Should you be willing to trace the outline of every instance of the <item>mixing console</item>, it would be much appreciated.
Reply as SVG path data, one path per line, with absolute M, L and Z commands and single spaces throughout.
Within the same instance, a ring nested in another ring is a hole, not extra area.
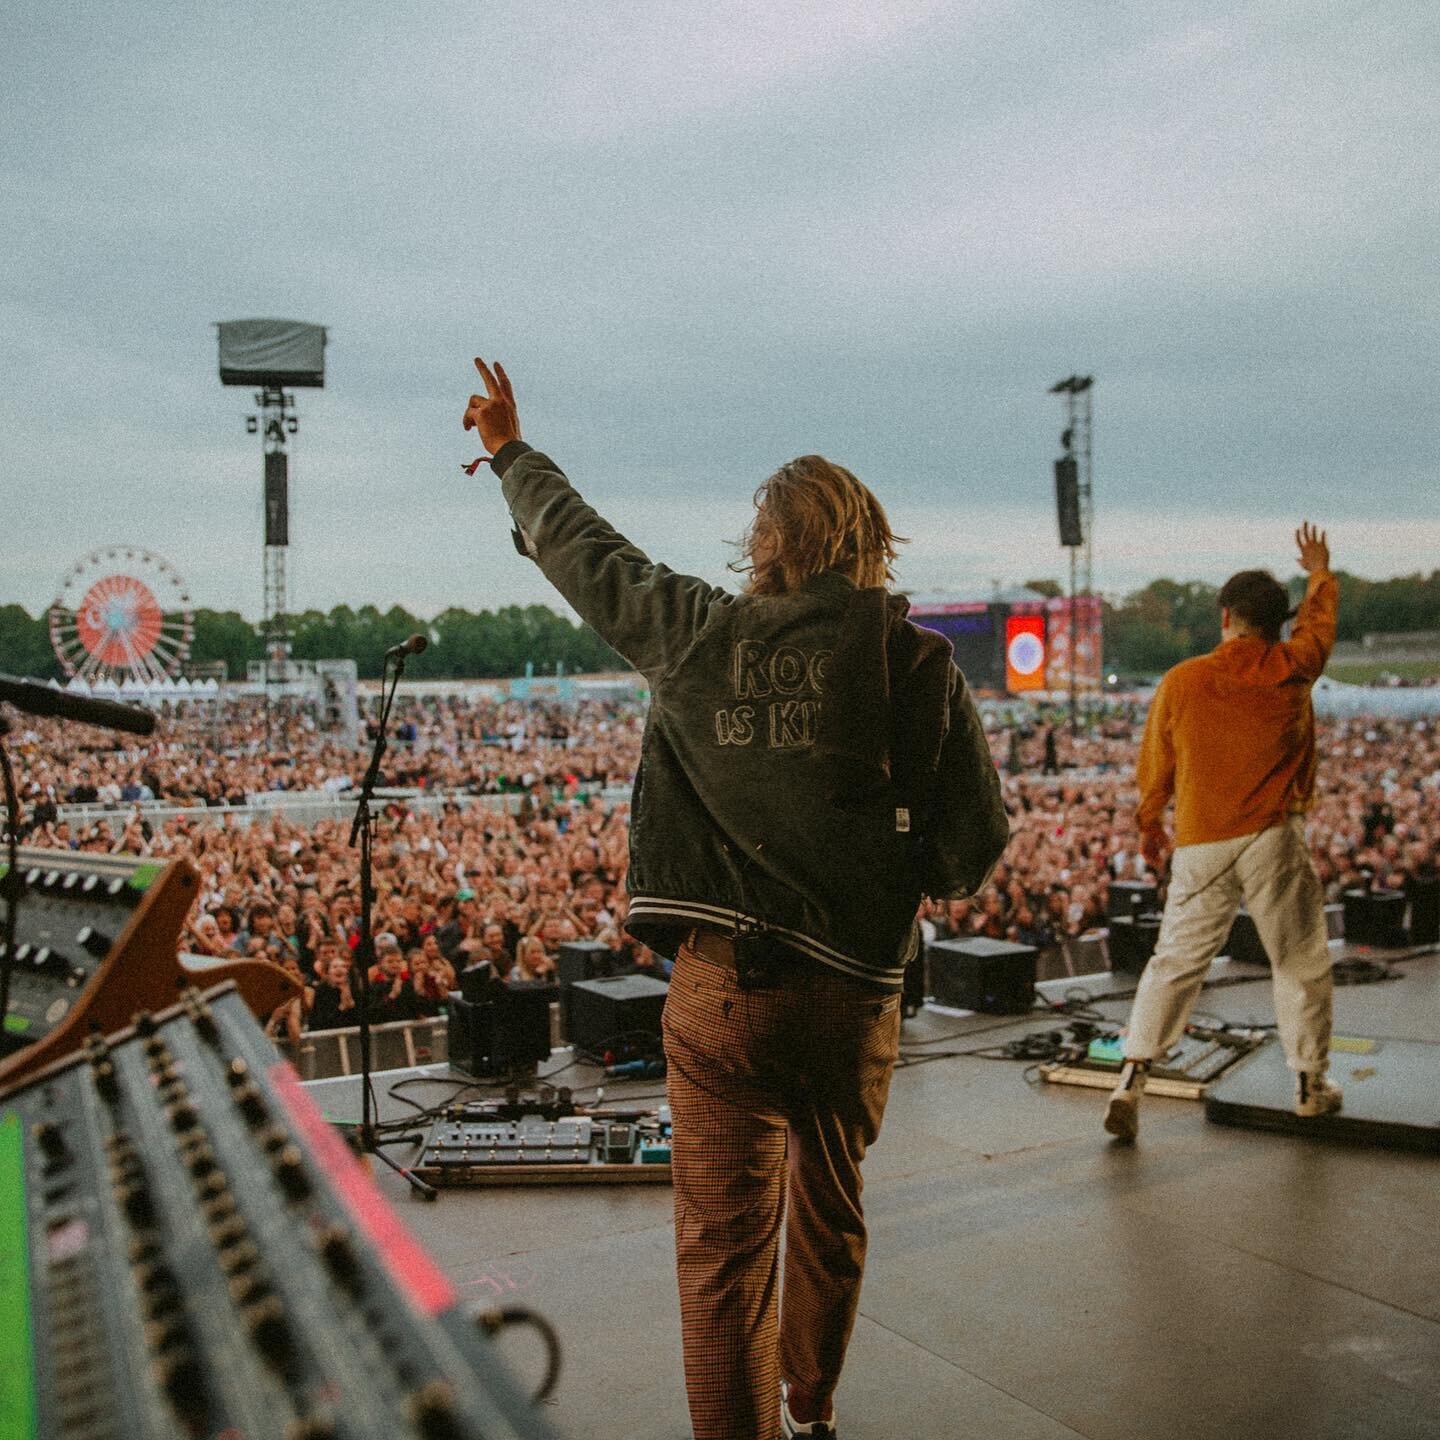
M 323 1119 L 287 1063 L 280 1060 L 229 983 L 203 997 L 191 989 L 180 1004 L 104 1039 L 92 1034 L 80 1052 L 33 1075 L 0 1101 L 0 1436 L 92 1440 L 179 1436 L 460 1440 L 553 1435 L 503 1372 L 491 1346 L 444 1277 L 403 1228 L 343 1140 Z
M 153 909 L 156 895 L 177 885 L 186 891 L 186 911 L 196 888 L 180 867 L 78 852 L 23 849 L 19 851 L 18 873 L 23 884 L 17 899 L 17 945 L 12 972 L 11 1008 L 5 1020 L 0 1054 L 9 1053 L 49 1034 L 68 1014 L 81 990 L 124 935 L 128 940 L 146 929 L 140 908 Z M 186 912 L 182 909 L 169 937 L 172 951 Z M 9 867 L 0 859 L 0 876 Z
M 140 858 L 22 847 L 18 852 L 18 877 L 16 950 L 11 969 L 10 1005 L 0 1032 L 0 1088 L 77 1048 L 92 1027 L 107 1033 L 126 1024 L 137 1009 L 158 1009 L 173 1003 L 185 976 L 177 956 L 178 936 L 199 889 L 195 869 L 183 861 L 152 862 Z M 205 972 L 207 986 L 233 978 L 256 1010 L 266 1015 L 298 988 L 277 966 L 245 960 Z M 0 859 L 0 877 L 9 867 Z

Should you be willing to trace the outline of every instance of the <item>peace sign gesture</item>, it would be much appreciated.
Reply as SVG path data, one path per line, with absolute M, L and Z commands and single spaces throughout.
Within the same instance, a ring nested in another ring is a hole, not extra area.
M 476 357 L 474 363 L 485 383 L 487 395 L 472 394 L 463 417 L 463 427 L 467 430 L 474 428 L 491 456 L 495 455 L 506 442 L 520 438 L 519 422 L 511 384 L 502 365 L 497 360 L 492 371 L 482 359 Z

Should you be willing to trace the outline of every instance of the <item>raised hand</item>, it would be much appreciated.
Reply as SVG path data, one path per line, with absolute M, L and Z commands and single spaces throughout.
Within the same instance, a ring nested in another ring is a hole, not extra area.
M 478 356 L 474 363 L 485 383 L 487 395 L 472 394 L 463 417 L 463 428 L 477 430 L 481 441 L 493 457 L 507 441 L 520 439 L 518 416 L 511 384 L 502 365 L 497 360 L 493 370 Z
M 1329 569 L 1329 555 L 1326 533 L 1317 529 L 1308 522 L 1303 522 L 1295 537 L 1299 552 L 1299 563 L 1302 569 L 1310 573 Z

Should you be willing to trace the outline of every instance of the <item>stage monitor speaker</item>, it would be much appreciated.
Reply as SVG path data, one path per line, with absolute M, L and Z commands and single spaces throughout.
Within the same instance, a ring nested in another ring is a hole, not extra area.
M 1150 914 L 1118 915 L 1110 917 L 1108 929 L 1108 951 L 1111 971 L 1135 975 L 1140 974 L 1154 951 L 1161 926 L 1160 914 Z
M 1373 943 L 1371 932 L 1371 893 L 1367 887 L 1354 887 L 1342 891 L 1341 900 L 1344 907 L 1344 937 L 1347 944 L 1369 945 Z
M 615 956 L 608 946 L 597 940 L 586 939 L 561 943 L 558 949 L 556 961 L 556 978 L 560 986 L 560 1006 L 562 1031 L 567 1039 L 572 1037 L 570 1031 L 570 990 L 577 982 L 610 976 L 615 968 Z
M 1027 1012 L 1033 1005 L 1039 952 L 1032 946 L 977 937 L 971 939 L 934 942 L 927 947 L 926 958 L 933 997 L 938 1004 L 985 1013 L 1007 1014 Z
M 625 975 L 579 981 L 569 988 L 569 1038 L 578 1050 L 594 1055 L 615 1054 L 631 1058 L 648 1055 L 658 1056 L 662 1047 L 661 1017 L 669 987 L 665 982 L 645 975 Z
M 1396 949 L 1406 947 L 1407 935 L 1405 926 L 1406 896 L 1401 891 L 1375 891 L 1370 896 L 1369 926 L 1370 944 L 1378 948 Z
M 1063 547 L 1078 547 L 1084 543 L 1079 504 L 1077 463 L 1074 457 L 1068 455 L 1054 461 L 1054 470 L 1060 542 Z
M 1120 881 L 1111 881 L 1108 894 L 1107 913 L 1109 917 L 1131 917 L 1136 915 L 1154 913 L 1157 903 L 1157 886 L 1151 881 Z
M 1414 945 L 1432 945 L 1440 943 L 1440 878 L 1412 879 L 1407 886 L 1410 910 L 1409 944 Z
M 1260 938 L 1252 916 L 1243 906 L 1236 914 L 1221 953 L 1235 960 L 1257 965 L 1266 966 L 1270 964 L 1270 960 Z
M 450 1060 L 474 1076 L 503 1076 L 534 1067 L 550 1057 L 550 1004 L 557 994 L 557 988 L 552 982 L 528 981 L 505 984 L 494 983 L 480 1003 L 473 1003 L 454 991 L 449 998 L 454 1032 L 450 1038 Z

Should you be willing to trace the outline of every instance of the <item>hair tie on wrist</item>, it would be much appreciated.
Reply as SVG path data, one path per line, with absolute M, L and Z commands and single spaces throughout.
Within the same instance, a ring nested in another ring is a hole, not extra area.
M 493 460 L 492 456 L 487 455 L 478 458 L 469 464 L 462 464 L 461 469 L 468 475 L 473 476 L 480 465 L 489 463 Z

